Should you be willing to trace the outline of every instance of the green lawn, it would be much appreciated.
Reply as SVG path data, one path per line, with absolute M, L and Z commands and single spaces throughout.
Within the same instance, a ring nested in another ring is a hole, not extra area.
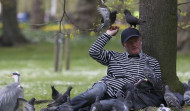
M 49 38 L 48 40 L 52 41 L 52 37 L 54 33 L 50 33 L 40 34 L 40 31 L 33 40 L 38 40 L 36 41 L 43 40 L 39 42 L 41 43 L 30 44 L 22 46 L 12 47 L 8 47 L 4 48 L 0 47 L 0 88 L 14 81 L 7 76 L 8 75 L 15 71 L 19 71 L 21 75 L 21 84 L 24 89 L 24 95 L 27 100 L 34 97 L 38 100 L 47 99 L 51 99 L 51 92 L 50 85 L 54 85 L 60 91 L 64 93 L 68 86 L 72 86 L 74 87 L 71 93 L 71 98 L 75 96 L 89 88 L 93 85 L 93 83 L 101 79 L 106 73 L 106 67 L 101 65 L 88 56 L 88 52 L 90 45 L 95 41 L 97 37 L 76 37 L 71 40 L 71 45 L 70 70 L 68 71 L 64 70 L 65 64 L 65 59 L 63 59 L 63 70 L 60 72 L 54 72 L 54 46 L 52 42 L 44 42 L 44 38 Z M 177 58 L 177 69 L 178 75 L 181 81 L 186 82 L 190 76 L 190 54 L 179 54 Z M 106 49 L 111 50 L 123 51 L 121 46 L 119 37 L 112 38 L 112 39 L 106 47 Z M 38 111 L 47 104 L 43 104 L 41 105 L 36 105 L 36 111 Z M 32 36 L 31 34 L 27 36 Z M 39 39 L 39 35 L 41 38 Z

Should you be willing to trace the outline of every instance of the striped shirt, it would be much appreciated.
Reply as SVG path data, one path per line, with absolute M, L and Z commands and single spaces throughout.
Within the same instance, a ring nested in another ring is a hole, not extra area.
M 134 84 L 138 82 L 138 80 L 143 79 L 145 79 L 145 76 L 143 74 L 143 70 L 145 62 L 147 59 L 148 58 L 149 59 L 149 63 L 152 68 L 155 72 L 157 79 L 161 80 L 161 75 L 160 66 L 157 60 L 154 58 L 150 56 L 149 56 L 141 51 L 139 55 L 141 57 L 138 57 L 128 58 L 128 52 L 122 53 L 114 51 L 110 51 L 106 50 L 103 49 L 106 44 L 111 38 L 111 36 L 106 33 L 103 33 L 95 42 L 91 47 L 89 51 L 90 56 L 97 61 L 102 64 L 108 66 L 107 71 L 107 75 L 103 77 L 100 81 L 104 82 L 107 86 L 107 91 L 108 95 L 112 97 L 116 97 L 116 95 L 117 91 L 121 91 L 123 94 L 122 88 L 126 83 L 130 83 Z

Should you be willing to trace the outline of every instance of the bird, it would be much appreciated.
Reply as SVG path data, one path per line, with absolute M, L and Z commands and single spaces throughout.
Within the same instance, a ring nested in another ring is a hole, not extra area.
M 135 29 L 136 27 L 136 25 L 140 25 L 146 22 L 145 21 L 140 20 L 132 15 L 130 11 L 128 9 L 124 9 L 125 18 L 127 23 L 130 24 L 130 27 L 134 26 Z
M 171 109 L 167 107 L 164 106 L 164 104 L 160 104 L 160 106 L 157 111 L 171 111 Z
M 102 4 L 104 7 L 105 8 L 99 8 L 97 9 L 99 13 L 100 13 L 102 17 L 100 26 L 97 28 L 97 29 L 98 34 L 103 27 L 108 27 L 109 28 L 113 23 L 114 25 L 114 23 L 116 19 L 117 11 L 113 11 L 111 12 L 110 10 L 105 4 L 103 0 L 101 0 Z
M 190 78 L 188 81 L 188 85 L 190 88 Z
M 117 91 L 116 95 L 117 97 L 116 102 L 115 102 L 113 107 L 112 108 L 113 111 L 115 110 L 118 111 L 129 111 L 129 109 L 127 105 L 127 101 L 123 98 L 121 92 L 119 91 Z
M 90 111 L 103 111 L 103 107 L 101 103 L 100 102 L 99 96 L 97 96 L 95 101 L 91 106 Z
M 185 89 L 184 96 L 184 100 L 186 104 L 186 105 L 190 106 L 190 86 L 189 86 L 185 83 L 183 83 L 183 85 Z
M 166 84 L 165 89 L 164 99 L 166 102 L 167 106 L 171 107 L 175 107 L 180 110 L 182 109 L 182 108 L 178 99 L 175 95 L 176 94 L 172 93 L 169 89 L 169 86 L 167 85 Z
M 63 95 L 55 89 L 54 85 L 51 85 L 52 93 L 52 99 L 55 100 L 61 96 Z
M 67 102 L 59 106 L 59 110 L 62 111 L 74 111 L 74 109 L 73 109 L 71 104 L 70 101 L 70 96 L 67 96 Z
M 72 90 L 72 86 L 70 86 L 66 89 L 68 90 L 61 96 L 55 100 L 51 103 L 47 105 L 48 107 L 57 106 L 62 104 L 66 102 L 67 100 L 67 96 L 70 96 L 70 91 Z
M 151 67 L 149 63 L 149 61 L 147 58 L 144 66 L 143 73 L 148 80 L 154 87 L 158 87 L 160 85 L 157 84 L 157 80 L 155 72 Z
M 134 105 L 134 96 L 131 92 L 130 89 L 127 93 L 126 97 L 125 98 L 125 99 L 127 103 L 128 108 L 131 109 Z
M 17 98 L 17 103 L 15 109 L 15 111 L 35 111 L 34 105 L 35 99 L 36 98 L 31 98 L 28 102 L 26 99 L 22 98 Z
M 23 98 L 24 97 L 23 92 L 23 88 L 20 84 L 20 76 L 19 72 L 13 72 L 15 73 L 11 73 L 13 74 L 9 76 L 14 78 L 14 82 L 9 84 L 0 90 L 0 111 L 13 111 L 16 105 L 17 99 L 17 98 L 21 97 L 19 98 Z

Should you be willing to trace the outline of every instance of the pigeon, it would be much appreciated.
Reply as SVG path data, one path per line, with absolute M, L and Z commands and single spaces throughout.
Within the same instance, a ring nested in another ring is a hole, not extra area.
M 61 96 L 55 100 L 51 103 L 47 105 L 48 107 L 57 106 L 58 106 L 66 102 L 67 100 L 67 96 L 70 96 L 70 92 L 72 88 L 71 86 L 69 87 L 68 87 L 67 91 Z
M 117 99 L 113 107 L 112 106 L 112 110 L 116 109 L 116 111 L 129 111 L 129 109 L 127 105 L 127 101 L 123 98 L 121 92 L 117 91 L 119 92 L 116 93 Z
M 170 91 L 168 85 L 165 86 L 165 91 L 164 98 L 166 102 L 167 106 L 171 107 L 175 107 L 180 110 L 182 109 L 182 108 L 178 99 L 175 95 L 175 94 Z
M 188 81 L 188 85 L 190 88 L 190 78 Z
M 114 25 L 114 23 L 116 19 L 116 17 L 117 11 L 115 11 L 111 12 L 110 10 L 105 4 L 103 0 L 101 0 L 101 1 L 104 6 L 104 8 L 99 8 L 97 9 L 100 14 L 101 14 L 102 18 L 100 26 L 97 28 L 97 30 L 98 34 L 103 27 L 108 27 L 109 28 L 113 23 Z
M 59 106 L 59 111 L 74 111 L 74 110 L 71 105 L 70 100 L 70 96 L 67 96 L 67 102 Z
M 190 86 L 189 86 L 185 83 L 183 84 L 185 89 L 184 96 L 184 100 L 187 105 L 190 106 Z
M 103 111 L 103 107 L 101 103 L 100 104 L 99 96 L 97 96 L 96 99 L 95 103 L 92 104 L 91 107 L 90 111 Z
M 133 100 L 134 102 L 134 97 L 132 93 L 130 92 L 132 91 L 128 91 L 126 96 L 125 99 L 127 103 L 128 108 L 131 109 L 134 105 Z
M 140 25 L 146 22 L 141 20 L 140 20 L 132 15 L 130 11 L 126 9 L 124 10 L 125 18 L 128 24 L 129 23 L 131 28 L 133 25 L 135 29 L 136 27 L 136 25 Z
M 55 100 L 61 96 L 63 95 L 55 89 L 54 85 L 51 85 L 52 93 L 52 99 Z
M 147 58 L 144 66 L 143 73 L 148 80 L 154 87 L 158 87 L 160 85 L 157 84 L 157 80 L 156 75 L 154 71 L 151 67 L 149 63 L 149 61 Z
M 15 111 L 35 111 L 34 105 L 35 99 L 36 98 L 32 98 L 28 101 L 23 98 L 17 98 L 17 103 L 15 107 Z
M 157 111 L 171 111 L 171 109 L 167 107 L 164 106 L 164 104 L 160 104 L 160 106 Z

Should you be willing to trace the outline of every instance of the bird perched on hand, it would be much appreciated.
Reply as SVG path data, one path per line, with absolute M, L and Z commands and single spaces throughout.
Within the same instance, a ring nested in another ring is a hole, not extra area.
M 166 102 L 169 107 L 175 107 L 180 110 L 182 109 L 182 108 L 178 99 L 175 95 L 175 94 L 170 91 L 168 85 L 165 86 L 165 91 L 164 98 Z
M 143 73 L 150 83 L 155 87 L 157 87 L 158 86 L 157 81 L 156 75 L 154 71 L 151 67 L 149 63 L 149 61 L 147 58 L 144 66 Z
M 164 106 L 164 104 L 160 104 L 160 106 L 157 111 L 171 111 L 171 109 L 167 107 Z
M 102 4 L 104 7 L 105 8 L 99 8 L 97 9 L 100 14 L 101 14 L 102 18 L 101 23 L 97 30 L 98 34 L 102 28 L 105 27 L 109 28 L 113 23 L 114 25 L 114 23 L 116 19 L 116 17 L 117 11 L 115 11 L 111 12 L 110 10 L 105 4 L 103 0 L 101 0 Z
M 20 84 L 20 74 L 18 72 L 14 72 L 14 73 L 11 74 L 13 75 L 9 75 L 14 78 L 14 83 L 12 83 L 6 86 L 0 90 L 0 111 L 13 111 L 16 105 L 17 99 L 17 98 L 21 97 L 19 98 L 23 98 L 23 89 L 21 85 Z
M 184 96 L 184 100 L 187 105 L 190 106 L 190 86 L 188 86 L 185 82 L 183 85 L 185 89 Z
M 131 28 L 133 25 L 135 29 L 136 27 L 136 25 L 140 25 L 146 22 L 141 20 L 140 20 L 132 15 L 130 11 L 126 9 L 124 10 L 125 18 L 128 24 L 129 23 Z
M 35 111 L 34 105 L 35 99 L 36 98 L 32 98 L 28 101 L 23 98 L 17 98 L 17 103 L 15 109 L 15 111 Z
M 121 93 L 119 91 L 116 93 L 117 99 L 114 105 L 112 110 L 115 111 L 113 110 L 120 111 L 129 111 L 129 109 L 127 105 L 127 101 L 123 98 Z
M 57 106 L 62 104 L 66 102 L 67 102 L 67 97 L 69 96 L 70 98 L 70 92 L 72 89 L 71 85 L 70 87 L 68 87 L 67 91 L 61 96 L 55 100 L 51 103 L 47 105 L 48 107 Z
M 101 103 L 100 104 L 99 96 L 97 96 L 96 99 L 95 103 L 92 104 L 91 107 L 90 111 L 103 111 L 103 107 Z
M 52 93 L 52 99 L 55 100 L 61 96 L 63 95 L 55 89 L 54 85 L 51 85 Z

